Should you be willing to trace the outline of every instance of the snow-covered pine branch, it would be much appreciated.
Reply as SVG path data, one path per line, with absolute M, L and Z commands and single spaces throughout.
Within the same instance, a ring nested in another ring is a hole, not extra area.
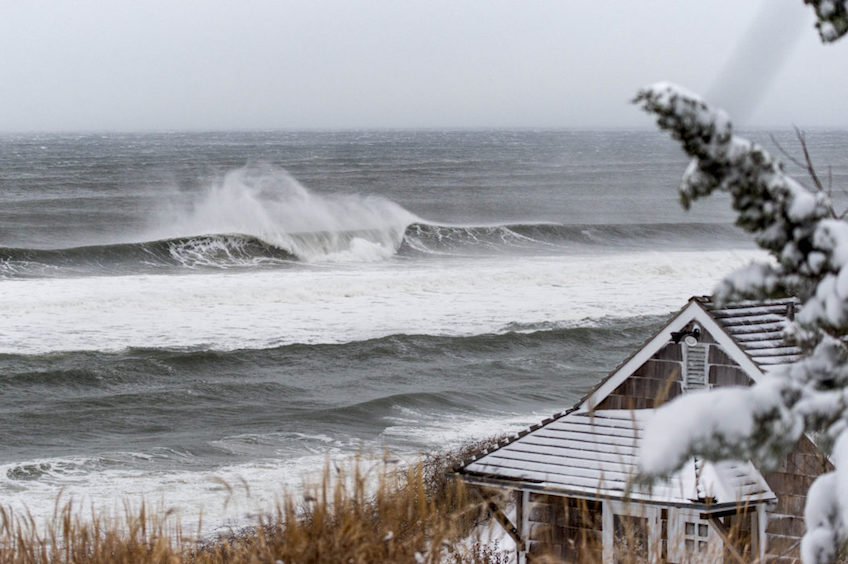
M 817 19 L 816 26 L 823 42 L 833 42 L 845 35 L 848 31 L 848 0 L 804 0 L 805 4 L 813 5 Z
M 774 466 L 793 448 L 804 432 L 816 432 L 832 443 L 835 471 L 821 476 L 810 489 L 805 514 L 806 530 L 801 553 L 806 563 L 830 562 L 848 539 L 848 351 L 842 338 L 848 334 L 848 223 L 835 217 L 829 198 L 823 192 L 810 192 L 783 172 L 783 166 L 759 145 L 733 135 L 731 122 L 723 111 L 714 109 L 696 95 L 672 84 L 660 83 L 639 91 L 635 101 L 655 116 L 660 127 L 670 132 L 692 159 L 679 188 L 684 207 L 718 189 L 730 193 L 738 225 L 752 234 L 759 245 L 772 255 L 774 264 L 755 264 L 729 276 L 717 291 L 717 300 L 791 293 L 801 298 L 804 304 L 790 328 L 790 335 L 803 348 L 804 356 L 794 364 L 770 372 L 765 380 L 751 387 L 685 395 L 661 408 L 647 430 L 640 462 L 647 475 L 669 474 L 694 454 L 711 459 L 754 458 L 765 466 Z
M 731 193 L 734 208 L 738 213 L 737 224 L 754 235 L 758 244 L 772 253 L 778 265 L 762 271 L 766 276 L 738 277 L 734 282 L 736 292 L 760 294 L 766 287 L 776 294 L 789 288 L 802 292 L 810 287 L 809 280 L 816 280 L 825 266 L 822 255 L 811 254 L 815 229 L 822 220 L 832 216 L 830 201 L 824 193 L 812 193 L 784 173 L 782 165 L 759 145 L 733 135 L 731 122 L 725 112 L 709 107 L 700 97 L 672 84 L 660 83 L 639 91 L 635 100 L 647 111 L 656 115 L 659 126 L 681 142 L 684 150 L 693 158 L 684 175 L 680 190 L 681 200 L 686 209 L 695 200 L 717 189 Z

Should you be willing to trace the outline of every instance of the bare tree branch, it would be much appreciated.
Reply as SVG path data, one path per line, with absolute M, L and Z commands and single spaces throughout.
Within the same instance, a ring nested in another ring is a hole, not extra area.
M 829 197 L 831 195 L 825 190 L 816 173 L 813 165 L 811 159 L 806 142 L 805 135 L 797 126 L 793 126 L 802 149 L 804 156 L 806 165 L 805 167 L 818 190 L 827 193 Z
M 769 136 L 772 142 L 777 148 L 784 157 L 791 162 L 800 168 L 805 169 L 807 166 L 792 155 L 779 143 L 774 135 L 770 133 Z

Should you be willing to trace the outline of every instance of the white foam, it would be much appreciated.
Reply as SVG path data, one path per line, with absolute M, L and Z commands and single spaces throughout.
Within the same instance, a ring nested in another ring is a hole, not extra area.
M 107 465 L 95 458 L 39 459 L 0 466 L 0 505 L 21 514 L 29 512 L 39 525 L 49 522 L 57 503 L 57 495 L 61 495 L 60 504 L 71 499 L 83 518 L 89 518 L 93 507 L 98 515 L 123 516 L 127 504 L 138 509 L 142 500 L 161 514 L 171 509 L 180 520 L 185 531 L 190 533 L 199 530 L 204 537 L 229 526 L 235 529 L 256 523 L 256 516 L 268 514 L 286 496 L 301 496 L 305 485 L 318 484 L 326 463 L 344 466 L 361 456 L 372 465 L 386 455 L 394 462 L 407 463 L 419 460 L 421 453 L 409 447 L 394 448 L 401 433 L 405 442 L 410 438 L 435 449 L 449 449 L 469 440 L 517 431 L 538 420 L 545 414 L 530 414 L 487 417 L 471 414 L 418 412 L 409 414 L 409 419 L 388 427 L 381 436 L 368 443 L 357 440 L 342 441 L 321 436 L 305 437 L 322 443 L 320 453 L 302 444 L 300 451 L 270 452 L 267 458 L 236 465 L 207 470 L 164 471 L 146 470 L 144 463 L 133 468 L 113 461 Z M 43 473 L 38 479 L 23 480 L 9 478 L 8 471 L 21 466 L 40 468 Z M 124 458 L 151 458 L 143 453 L 128 453 Z
M 124 468 L 95 468 L 97 462 L 83 459 L 65 460 L 42 460 L 0 466 L 0 504 L 20 515 L 30 513 L 38 524 L 46 524 L 53 514 L 59 495 L 60 505 L 71 500 L 84 520 L 90 516 L 93 507 L 100 516 L 123 517 L 127 502 L 137 509 L 143 501 L 163 513 L 168 510 L 174 511 L 189 534 L 201 526 L 203 534 L 208 534 L 223 525 L 244 526 L 257 522 L 253 516 L 273 511 L 277 501 L 288 492 L 299 493 L 304 481 L 320 474 L 325 462 L 332 453 L 325 455 L 315 455 L 284 459 L 270 459 L 206 471 L 185 471 L 169 472 Z M 5 475 L 9 469 L 22 464 L 72 468 L 79 465 L 78 471 L 48 472 L 35 480 L 11 480 Z
M 215 237 L 197 238 L 172 242 L 169 247 L 170 256 L 186 268 L 210 267 L 223 269 L 233 267 L 254 267 L 270 263 L 279 263 L 284 261 L 264 257 L 252 256 L 245 252 L 246 240 L 237 236 L 225 235 L 220 235 Z
M 510 324 L 569 323 L 587 319 L 663 314 L 676 309 L 692 295 L 709 293 L 724 274 L 764 255 L 758 251 L 711 251 L 707 252 L 654 252 L 591 256 L 471 258 L 408 262 L 400 259 L 382 262 L 259 271 L 57 279 L 5 280 L 0 286 L 0 353 L 36 354 L 60 350 L 119 350 L 129 347 L 236 349 L 273 347 L 296 343 L 341 343 L 404 333 L 459 336 L 498 332 Z

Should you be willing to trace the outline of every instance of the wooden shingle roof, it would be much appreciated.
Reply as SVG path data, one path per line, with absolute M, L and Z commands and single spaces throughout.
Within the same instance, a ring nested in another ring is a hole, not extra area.
M 650 485 L 637 480 L 637 457 L 645 421 L 653 414 L 653 410 L 597 410 L 593 412 L 575 411 L 554 420 L 466 465 L 459 473 L 470 482 L 507 484 L 512 481 L 516 487 L 527 487 L 558 494 L 601 499 L 623 499 L 674 505 L 708 505 L 717 509 L 742 502 L 754 503 L 776 499 L 761 475 L 750 462 L 730 461 L 715 463 L 693 460 L 668 479 Z
M 776 299 L 757 302 L 741 302 L 717 308 L 709 298 L 695 298 L 699 302 L 756 364 L 764 370 L 776 366 L 788 364 L 797 360 L 802 352 L 798 347 L 787 342 L 783 334 L 788 322 L 793 318 L 800 303 L 797 298 Z

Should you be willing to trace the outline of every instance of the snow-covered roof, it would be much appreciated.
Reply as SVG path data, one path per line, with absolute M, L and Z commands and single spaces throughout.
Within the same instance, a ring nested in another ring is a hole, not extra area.
M 757 302 L 742 302 L 717 308 L 709 298 L 696 298 L 752 360 L 764 370 L 769 367 L 792 363 L 798 359 L 801 352 L 799 348 L 786 342 L 783 333 L 789 320 L 794 314 L 800 303 L 797 298 L 776 299 Z
M 651 485 L 634 480 L 637 474 L 637 455 L 641 443 L 644 424 L 655 410 L 615 410 L 575 411 L 562 415 L 469 463 L 458 472 L 469 482 L 506 485 L 586 498 L 621 499 L 675 505 L 697 505 L 704 511 L 717 510 L 742 503 L 756 503 L 776 499 L 762 476 L 749 461 L 729 461 L 714 463 L 693 459 L 668 479 Z

